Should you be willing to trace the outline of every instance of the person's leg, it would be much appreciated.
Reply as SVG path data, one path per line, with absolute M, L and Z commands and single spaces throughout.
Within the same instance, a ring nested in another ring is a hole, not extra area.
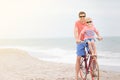
M 96 51 L 96 47 L 94 39 L 93 41 L 92 39 L 91 44 L 94 52 L 93 56 L 94 55 L 97 55 Z M 95 60 L 93 60 L 93 72 L 92 74 L 95 78 L 97 75 L 94 71 L 96 67 L 97 64 L 96 64 Z M 96 59 L 96 57 L 94 56 L 95 57 L 92 59 Z
M 76 71 L 76 80 L 78 80 L 78 77 L 80 68 L 80 64 L 81 56 L 77 56 L 76 61 L 75 69 Z
M 86 42 L 88 43 L 88 48 L 89 46 L 90 51 L 92 54 L 93 56 L 94 52 L 92 46 L 92 45 L 91 41 Z
M 85 43 L 81 43 L 77 44 L 77 53 L 76 51 L 77 55 L 76 60 L 75 69 L 76 73 L 75 74 L 75 80 L 78 80 L 78 76 L 80 71 L 80 66 L 81 56 L 84 56 L 85 54 Z
M 93 55 L 94 55 L 98 54 L 96 52 L 96 46 L 94 40 L 92 40 L 91 43 L 94 53 Z

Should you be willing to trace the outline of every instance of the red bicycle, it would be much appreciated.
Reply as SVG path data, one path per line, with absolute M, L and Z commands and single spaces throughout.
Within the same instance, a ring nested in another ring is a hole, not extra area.
M 86 55 L 81 58 L 80 67 L 80 76 L 82 80 L 89 80 L 87 79 L 92 80 L 99 80 L 99 66 L 97 61 L 97 57 L 96 56 L 92 56 L 91 52 L 86 49 L 88 48 L 85 48 L 86 54 Z

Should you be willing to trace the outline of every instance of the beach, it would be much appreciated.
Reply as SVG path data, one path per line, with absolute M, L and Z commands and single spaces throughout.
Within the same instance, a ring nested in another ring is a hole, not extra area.
M 75 66 L 72 64 L 58 63 L 46 61 L 43 61 L 29 55 L 28 52 L 27 52 L 23 50 L 12 48 L 3 48 L 5 49 L 0 49 L 0 80 L 74 80 L 75 76 Z M 119 80 L 120 78 L 120 72 L 111 71 L 107 70 L 100 70 L 100 80 Z

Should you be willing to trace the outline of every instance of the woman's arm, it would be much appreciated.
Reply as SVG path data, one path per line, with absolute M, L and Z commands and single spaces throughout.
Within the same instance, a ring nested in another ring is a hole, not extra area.
M 98 40 L 102 40 L 103 38 L 100 36 L 99 31 L 95 28 L 94 27 L 95 34 L 96 32 L 97 38 Z

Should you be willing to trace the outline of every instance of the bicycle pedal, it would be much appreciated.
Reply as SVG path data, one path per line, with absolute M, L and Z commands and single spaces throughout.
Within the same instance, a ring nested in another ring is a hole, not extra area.
M 83 65 L 80 65 L 80 69 L 82 66 Z

